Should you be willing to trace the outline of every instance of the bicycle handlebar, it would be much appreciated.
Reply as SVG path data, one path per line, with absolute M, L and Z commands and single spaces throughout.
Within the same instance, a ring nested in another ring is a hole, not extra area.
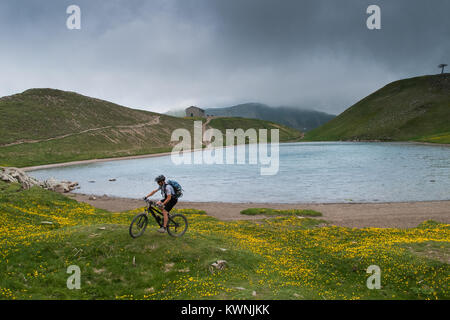
M 151 200 L 147 198 L 144 199 L 145 201 L 148 205 L 160 207 L 160 206 L 157 205 L 157 201 Z

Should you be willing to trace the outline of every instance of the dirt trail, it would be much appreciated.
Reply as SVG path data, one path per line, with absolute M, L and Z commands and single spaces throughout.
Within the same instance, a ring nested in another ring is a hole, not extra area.
M 61 139 L 71 136 L 85 133 L 95 131 L 111 128 L 125 128 L 127 129 L 140 128 L 145 126 L 159 124 L 160 122 L 160 116 L 155 116 L 153 120 L 149 122 L 139 124 L 131 125 L 123 125 L 109 126 L 93 128 L 88 129 L 80 131 L 80 132 L 71 133 L 54 137 L 44 139 L 34 140 L 22 140 L 6 144 L 0 145 L 0 147 L 5 147 L 26 143 L 36 143 L 54 140 Z
M 211 142 L 209 141 L 211 140 L 206 139 L 205 134 L 208 125 L 213 118 L 217 118 L 213 116 L 209 116 L 205 119 L 207 120 L 202 124 L 202 129 L 203 139 L 204 143 L 202 143 L 206 145 Z
M 248 216 L 239 214 L 242 209 L 261 207 L 281 209 L 310 209 L 318 211 L 324 215 L 320 218 L 329 222 L 334 225 L 359 228 L 368 227 L 373 227 L 386 228 L 390 227 L 403 228 L 412 228 L 427 220 L 433 220 L 445 223 L 450 223 L 450 201 L 404 202 L 378 203 L 341 203 L 319 204 L 278 204 L 256 203 L 231 203 L 209 202 L 184 202 L 180 201 L 175 208 L 192 208 L 205 210 L 207 214 L 222 220 L 257 220 L 265 217 L 259 216 Z M 141 200 L 135 199 L 107 197 L 108 196 L 99 197 L 95 200 L 89 200 L 89 195 L 77 194 L 74 193 L 69 196 L 79 201 L 86 202 L 96 207 L 117 212 L 145 206 L 145 203 Z

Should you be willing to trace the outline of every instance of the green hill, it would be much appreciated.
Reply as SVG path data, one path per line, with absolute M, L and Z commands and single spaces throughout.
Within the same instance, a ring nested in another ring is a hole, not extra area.
M 406 141 L 410 140 L 434 142 L 450 143 L 450 73 L 438 75 L 417 77 L 398 81 L 389 84 L 360 101 L 324 125 L 307 133 L 304 138 L 309 141 L 348 140 L 370 140 L 393 141 Z
M 109 102 L 85 96 L 72 92 L 50 89 L 31 89 L 19 94 L 0 98 L 0 165 L 21 167 L 52 163 L 156 153 L 171 151 L 173 144 L 170 140 L 172 132 L 178 128 L 188 129 L 192 134 L 194 126 L 194 118 L 179 118 L 147 111 L 132 109 Z M 293 136 L 299 137 L 301 133 L 296 130 L 263 121 L 239 120 L 243 127 L 249 127 L 247 121 L 258 128 L 280 128 L 283 132 L 280 136 L 281 141 L 291 140 Z M 220 124 L 227 127 L 226 123 Z
M 209 122 L 209 126 L 221 130 L 224 134 L 227 129 L 241 129 L 246 130 L 251 128 L 260 129 L 267 129 L 268 131 L 271 129 L 279 129 L 279 135 L 280 141 L 288 142 L 289 141 L 295 141 L 299 140 L 302 136 L 301 132 L 295 129 L 276 123 L 263 120 L 255 119 L 251 119 L 235 117 L 220 117 L 218 118 L 214 118 Z M 270 132 L 268 132 L 268 140 L 270 143 L 271 139 Z

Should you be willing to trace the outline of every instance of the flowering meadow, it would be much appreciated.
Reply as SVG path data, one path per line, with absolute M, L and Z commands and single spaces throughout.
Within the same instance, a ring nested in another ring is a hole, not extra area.
M 18 185 L 0 182 L 0 299 L 449 299 L 450 268 L 449 263 L 450 225 L 428 221 L 413 229 L 372 228 L 356 229 L 333 226 L 318 218 L 303 218 L 295 215 L 279 216 L 253 221 L 220 221 L 196 209 L 173 210 L 185 214 L 189 221 L 188 232 L 180 239 L 156 232 L 157 226 L 152 222 L 142 237 L 133 240 L 128 233 L 128 227 L 134 215 L 143 211 L 143 208 L 120 213 L 111 213 L 71 199 L 62 195 L 38 188 L 22 191 Z M 67 289 L 67 267 L 77 265 L 81 271 L 81 289 Z M 370 265 L 380 266 L 381 274 L 381 289 L 369 289 L 366 283 L 371 274 L 366 273 Z M 218 271 L 210 266 L 217 260 L 226 260 L 226 268 Z

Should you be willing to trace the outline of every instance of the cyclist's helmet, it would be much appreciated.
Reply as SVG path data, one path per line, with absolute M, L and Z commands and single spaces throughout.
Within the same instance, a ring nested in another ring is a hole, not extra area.
M 160 175 L 156 177 L 155 180 L 157 183 L 162 182 L 160 181 L 165 181 L 165 177 L 164 175 Z

